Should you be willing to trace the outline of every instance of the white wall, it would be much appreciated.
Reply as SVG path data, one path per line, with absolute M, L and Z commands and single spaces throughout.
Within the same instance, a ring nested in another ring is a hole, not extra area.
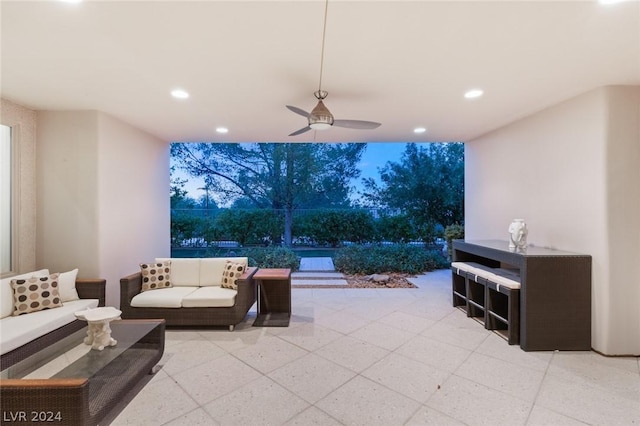
M 169 144 L 140 131 L 133 127 L 106 114 L 99 114 L 99 132 L 100 142 L 98 160 L 98 167 L 100 171 L 98 186 L 99 197 L 99 214 L 100 218 L 98 226 L 101 276 L 107 278 L 109 287 L 108 300 L 111 305 L 119 306 L 119 279 L 139 270 L 139 263 L 151 261 L 157 257 L 170 257 Z
M 63 272 L 79 267 L 79 277 L 100 277 L 97 227 L 98 223 L 98 202 L 100 194 L 97 189 L 98 174 L 97 161 L 98 152 L 97 111 L 56 112 L 42 111 L 37 114 L 38 135 L 37 140 L 37 183 L 38 187 L 37 200 L 37 268 L 48 268 L 52 272 Z
M 612 271 L 621 267 L 611 247 L 620 247 L 620 236 L 611 225 L 611 167 L 618 161 L 610 157 L 612 124 L 616 132 L 625 134 L 613 156 L 637 155 L 637 134 L 640 123 L 637 112 L 614 122 L 611 116 L 619 108 L 626 109 L 632 101 L 626 93 L 638 93 L 638 88 L 600 88 L 518 121 L 465 144 L 465 234 L 467 239 L 507 239 L 507 228 L 513 218 L 525 218 L 529 228 L 529 240 L 532 244 L 588 254 L 593 257 L 592 280 L 592 347 L 606 354 L 640 354 L 639 314 L 636 309 L 620 308 L 629 304 L 629 297 L 637 307 L 638 286 L 640 249 L 640 238 L 628 238 L 624 246 L 628 256 L 635 256 L 636 261 L 624 275 Z M 616 193 L 629 195 L 629 200 L 617 194 L 614 199 L 626 207 L 638 202 L 638 174 L 626 166 L 619 169 L 615 181 L 624 188 Z M 628 221 L 632 235 L 640 233 L 637 221 Z M 619 104 L 621 96 L 625 98 L 624 106 Z
M 627 354 L 640 354 L 640 260 L 640 87 L 613 87 L 608 90 L 608 136 L 606 189 L 608 200 L 608 241 L 610 264 L 608 281 L 609 285 L 609 307 L 611 328 L 616 331 L 604 336 L 604 347 L 616 348 L 616 353 Z
M 103 113 L 94 111 L 69 111 L 65 112 L 43 111 L 37 113 L 38 137 L 37 143 L 38 155 L 38 237 L 37 262 L 39 267 L 46 267 L 53 271 L 66 271 L 78 266 L 80 278 L 98 277 L 107 279 L 107 305 L 119 306 L 119 279 L 138 270 L 138 263 L 169 254 L 169 149 L 168 144 Z
M 36 112 L 0 98 L 0 123 L 12 127 L 12 135 L 15 150 L 14 155 L 18 159 L 13 163 L 16 167 L 15 174 L 17 193 L 12 200 L 18 205 L 13 209 L 16 214 L 14 226 L 16 243 L 14 247 L 16 251 L 14 259 L 15 263 L 13 270 L 17 273 L 25 273 L 35 270 L 36 266 L 36 121 Z

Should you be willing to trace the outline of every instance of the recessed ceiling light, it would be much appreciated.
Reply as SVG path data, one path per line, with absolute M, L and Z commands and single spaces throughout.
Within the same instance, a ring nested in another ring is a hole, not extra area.
M 427 129 L 424 127 L 417 127 L 413 130 L 415 134 L 425 133 Z
M 224 127 L 217 127 L 216 130 L 217 133 L 225 134 L 229 132 L 228 128 Z
M 608 5 L 625 2 L 629 0 L 598 0 L 599 3 L 604 5 Z
M 464 95 L 465 98 L 470 99 L 477 98 L 483 95 L 484 92 L 482 90 L 478 89 L 474 89 L 466 92 Z
M 180 99 L 185 99 L 189 98 L 189 93 L 181 89 L 176 89 L 171 91 L 171 95 L 175 98 Z
M 60 2 L 69 3 L 73 3 L 75 4 L 80 3 L 84 0 L 59 0 Z

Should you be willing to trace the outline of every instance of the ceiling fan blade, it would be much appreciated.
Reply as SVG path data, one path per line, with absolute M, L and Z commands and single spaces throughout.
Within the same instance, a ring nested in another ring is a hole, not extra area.
M 308 118 L 309 114 L 309 113 L 299 108 L 294 106 L 286 105 L 287 108 L 293 112 L 300 115 L 306 117 L 304 118 Z
M 359 120 L 334 120 L 333 125 L 339 127 L 357 129 L 374 129 L 380 126 L 381 123 Z
M 295 136 L 306 132 L 312 129 L 308 126 L 305 127 L 300 129 L 288 135 L 289 136 Z

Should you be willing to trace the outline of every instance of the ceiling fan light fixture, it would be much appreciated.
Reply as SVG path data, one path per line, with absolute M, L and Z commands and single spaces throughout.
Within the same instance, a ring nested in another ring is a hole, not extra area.
M 333 116 L 320 99 L 315 108 L 311 112 L 308 117 L 308 121 L 309 127 L 315 130 L 324 130 L 330 128 L 333 124 L 334 120 Z
M 328 129 L 333 125 L 325 122 L 315 122 L 309 124 L 309 127 L 314 130 L 324 130 Z

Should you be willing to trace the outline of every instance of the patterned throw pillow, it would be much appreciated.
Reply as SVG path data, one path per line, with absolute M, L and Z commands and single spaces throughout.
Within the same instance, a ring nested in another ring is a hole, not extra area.
M 150 263 L 144 263 L 140 264 L 142 277 L 142 292 L 152 290 L 172 287 L 171 280 L 171 261 L 162 261 L 164 262 Z
M 48 276 L 42 277 L 35 277 L 11 280 L 11 286 L 13 290 L 14 298 L 14 307 L 13 316 L 54 308 L 62 306 L 62 302 L 59 294 L 58 285 L 58 272 Z
M 240 263 L 235 263 L 228 260 L 225 265 L 222 278 L 221 287 L 230 289 L 237 290 L 237 286 L 236 282 L 239 277 L 243 274 L 245 270 L 245 266 Z

